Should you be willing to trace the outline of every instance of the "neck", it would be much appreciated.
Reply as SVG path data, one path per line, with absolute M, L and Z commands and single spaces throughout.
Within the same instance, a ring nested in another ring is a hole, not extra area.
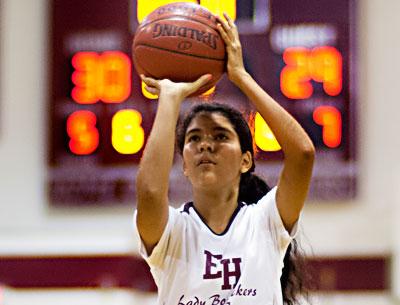
M 234 212 L 238 205 L 238 199 L 239 187 L 231 187 L 226 189 L 210 190 L 193 190 L 194 205 L 209 227 L 217 234 L 222 233 L 226 228 Z

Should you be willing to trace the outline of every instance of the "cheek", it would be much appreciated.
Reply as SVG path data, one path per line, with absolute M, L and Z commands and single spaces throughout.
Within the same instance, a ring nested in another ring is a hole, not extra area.
M 191 160 L 193 159 L 193 155 L 192 151 L 188 145 L 186 146 L 185 146 L 182 152 L 182 157 L 184 164 L 189 165 L 191 164 Z
M 224 161 L 232 170 L 235 169 L 235 170 L 241 166 L 242 162 L 242 154 L 241 150 L 233 149 L 232 149 L 222 158 Z
M 235 159 L 233 160 L 237 160 L 241 158 L 242 154 L 240 147 L 239 147 L 236 145 L 228 145 L 224 147 L 225 154 L 228 155 L 230 156 L 228 157 Z
M 194 142 L 189 142 L 184 145 L 182 154 L 194 154 L 196 150 L 197 144 Z
M 184 160 L 188 157 L 189 153 L 189 150 L 187 145 L 185 145 L 182 152 L 182 156 Z
M 194 168 L 194 161 L 195 163 L 193 156 L 194 155 L 189 147 L 185 147 L 182 152 L 183 170 L 184 177 L 185 175 L 190 181 L 193 174 Z

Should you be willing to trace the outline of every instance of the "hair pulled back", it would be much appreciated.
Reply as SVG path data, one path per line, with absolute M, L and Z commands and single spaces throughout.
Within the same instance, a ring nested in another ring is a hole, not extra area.
M 181 155 L 182 155 L 184 144 L 186 131 L 190 123 L 197 114 L 207 112 L 212 113 L 216 112 L 224 116 L 229 120 L 237 134 L 239 139 L 242 153 L 249 151 L 252 157 L 252 167 L 245 173 L 241 174 L 239 189 L 239 196 L 238 200 L 250 204 L 255 203 L 265 195 L 270 189 L 266 182 L 254 174 L 255 167 L 254 156 L 253 136 L 247 123 L 241 113 L 235 109 L 224 104 L 212 103 L 214 104 L 206 103 L 201 103 L 193 107 L 180 124 L 177 131 L 177 146 Z
M 216 103 L 200 103 L 193 106 L 177 127 L 177 148 L 182 156 L 184 145 L 186 132 L 192 120 L 200 113 L 219 113 L 228 119 L 232 125 L 238 136 L 242 153 L 249 151 L 252 157 L 252 167 L 245 173 L 241 174 L 240 180 L 238 201 L 244 202 L 247 204 L 256 204 L 264 195 L 270 191 L 270 188 L 264 180 L 254 174 L 255 169 L 253 136 L 251 132 L 248 124 L 241 113 L 228 105 Z M 289 305 L 300 304 L 299 295 L 307 296 L 307 292 L 303 283 L 304 261 L 300 254 L 296 240 L 293 240 L 288 248 L 284 258 L 284 267 L 282 271 L 281 282 L 282 291 L 284 304 Z

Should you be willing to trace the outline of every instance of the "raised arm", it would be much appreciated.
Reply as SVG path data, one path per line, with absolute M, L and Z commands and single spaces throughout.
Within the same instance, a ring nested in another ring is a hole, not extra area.
M 270 96 L 266 93 L 246 71 L 243 64 L 242 49 L 238 33 L 236 26 L 230 18 L 225 14 L 226 21 L 218 17 L 220 23 L 219 30 L 226 45 L 228 56 L 228 62 L 227 67 L 229 79 L 248 97 L 271 129 L 280 145 L 284 153 L 284 165 L 279 179 L 276 198 L 279 212 L 286 228 L 289 232 L 297 221 L 304 204 L 307 195 L 312 174 L 312 169 L 314 160 L 315 150 L 312 142 L 306 133 L 296 120 Z
M 148 254 L 150 254 L 162 235 L 168 219 L 168 198 L 169 176 L 173 161 L 175 137 L 175 131 L 180 109 L 180 105 L 185 98 L 210 80 L 211 75 L 204 75 L 196 81 L 192 83 L 174 83 L 167 79 L 161 80 L 156 80 L 148 77 L 140 76 L 147 86 L 147 89 L 150 93 L 159 95 L 158 108 L 151 132 L 146 145 L 140 164 L 136 180 L 137 198 L 137 227 Z

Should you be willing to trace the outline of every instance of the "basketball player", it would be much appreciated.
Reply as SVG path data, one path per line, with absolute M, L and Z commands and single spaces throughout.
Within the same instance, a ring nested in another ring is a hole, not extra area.
M 169 207 L 168 197 L 169 177 L 174 155 L 175 131 L 182 101 L 210 80 L 211 75 L 205 75 L 192 83 L 174 83 L 167 79 L 159 80 L 141 76 L 150 93 L 159 95 L 157 114 L 141 162 L 137 177 L 137 205 L 136 224 L 141 240 L 141 252 L 148 263 L 158 288 L 158 305 L 193 305 L 197 304 L 214 305 L 268 305 L 294 304 L 296 300 L 294 278 L 283 271 L 284 277 L 281 284 L 282 269 L 291 264 L 288 249 L 296 233 L 297 223 L 306 198 L 311 177 L 314 157 L 314 146 L 302 127 L 260 87 L 246 71 L 243 64 L 242 50 L 236 25 L 226 14 L 224 19 L 218 17 L 220 34 L 225 42 L 228 56 L 227 67 L 228 77 L 249 99 L 271 128 L 284 152 L 284 165 L 277 185 L 271 189 L 253 173 L 255 167 L 252 137 L 248 125 L 239 112 L 227 106 L 215 104 L 197 104 L 183 121 L 177 140 L 183 159 L 183 172 L 192 185 L 193 202 L 185 204 L 179 209 Z

